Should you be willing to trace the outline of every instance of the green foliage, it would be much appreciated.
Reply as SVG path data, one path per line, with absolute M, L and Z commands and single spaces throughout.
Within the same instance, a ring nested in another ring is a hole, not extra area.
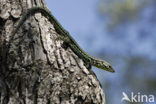
M 101 0 L 102 3 L 99 4 L 99 9 L 100 13 L 102 16 L 103 23 L 107 28 L 106 30 L 105 26 L 103 31 L 106 31 L 106 38 L 110 38 L 110 43 L 114 49 L 112 54 L 117 54 L 111 59 L 114 61 L 114 65 L 118 66 L 119 67 L 115 67 L 116 73 L 118 74 L 113 80 L 111 84 L 111 82 L 106 80 L 104 83 L 106 86 L 106 84 L 110 85 L 104 89 L 108 91 L 108 93 L 106 97 L 108 101 L 108 102 L 112 102 L 109 104 L 117 104 L 116 102 L 120 100 L 122 96 L 121 94 L 124 90 L 128 95 L 131 92 L 137 93 L 139 92 L 143 94 L 151 94 L 155 96 L 156 88 L 156 76 L 155 71 L 156 67 L 155 63 L 156 59 L 155 54 L 156 49 L 155 46 L 155 39 L 156 13 L 156 1 L 154 0 L 110 0 L 112 1 Z M 142 103 L 136 102 L 138 103 L 133 103 L 136 104 L 144 104 Z M 108 98 L 107 97 L 111 96 L 111 99 Z M 108 88 L 112 86 L 114 86 L 112 88 Z M 128 103 L 124 102 L 127 104 L 130 104 Z M 109 48 L 111 48 L 110 45 Z
M 113 0 L 115 1 L 107 2 L 100 3 L 99 8 L 99 9 L 102 15 L 103 14 L 104 16 L 108 16 L 110 19 L 111 23 L 109 25 L 110 28 L 112 28 L 120 24 L 125 23 L 130 21 L 131 22 L 137 20 L 135 19 L 139 19 L 139 15 L 140 11 L 142 11 L 144 8 L 146 4 L 147 6 L 147 2 L 143 1 L 145 0 L 140 1 L 136 0 L 128 0 L 120 1 L 122 0 L 118 1 L 120 0 L 117 1 Z

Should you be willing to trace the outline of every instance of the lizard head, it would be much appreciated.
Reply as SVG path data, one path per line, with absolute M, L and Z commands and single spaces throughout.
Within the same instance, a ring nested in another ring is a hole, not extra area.
M 98 68 L 111 72 L 115 72 L 110 63 L 107 62 L 103 60 L 95 59 L 93 59 L 95 60 L 91 63 Z

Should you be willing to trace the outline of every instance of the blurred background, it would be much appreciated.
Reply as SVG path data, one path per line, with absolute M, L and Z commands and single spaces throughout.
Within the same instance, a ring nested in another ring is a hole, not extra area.
M 114 73 L 110 73 L 93 67 L 93 70 L 96 74 L 101 83 L 106 96 L 107 104 L 156 104 L 156 1 L 154 0 L 46 0 L 47 5 L 53 14 L 63 26 L 67 30 L 68 30 L 81 47 L 90 54 L 97 57 L 104 59 L 110 62 L 113 66 L 116 72 Z M 153 94 L 155 102 L 152 103 L 144 99 L 144 102 L 136 102 L 130 103 L 126 101 L 121 101 L 123 96 L 123 92 L 127 94 L 130 99 L 132 91 L 137 97 L 143 95 L 147 95 L 149 100 Z

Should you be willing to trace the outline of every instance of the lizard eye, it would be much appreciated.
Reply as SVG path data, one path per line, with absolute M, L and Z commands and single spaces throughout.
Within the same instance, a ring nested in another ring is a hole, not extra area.
M 110 66 L 108 65 L 106 65 L 106 68 L 110 68 Z
M 108 68 L 111 68 L 111 66 L 108 66 Z

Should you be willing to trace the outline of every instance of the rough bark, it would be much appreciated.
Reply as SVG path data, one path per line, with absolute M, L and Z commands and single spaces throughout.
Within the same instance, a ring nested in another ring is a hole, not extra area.
M 96 77 L 91 70 L 85 66 L 83 61 L 77 55 L 72 52 L 70 48 L 65 49 L 62 47 L 63 41 L 59 40 L 56 40 L 58 34 L 53 26 L 45 17 L 38 13 L 31 17 L 21 26 L 19 30 L 15 36 L 16 39 L 11 43 L 11 46 L 8 50 L 7 45 L 11 36 L 12 31 L 16 28 L 18 22 L 23 13 L 29 8 L 36 6 L 41 6 L 46 8 L 45 2 L 42 0 L 0 0 L 0 98 L 0 104 L 105 104 L 104 94 L 99 82 Z

